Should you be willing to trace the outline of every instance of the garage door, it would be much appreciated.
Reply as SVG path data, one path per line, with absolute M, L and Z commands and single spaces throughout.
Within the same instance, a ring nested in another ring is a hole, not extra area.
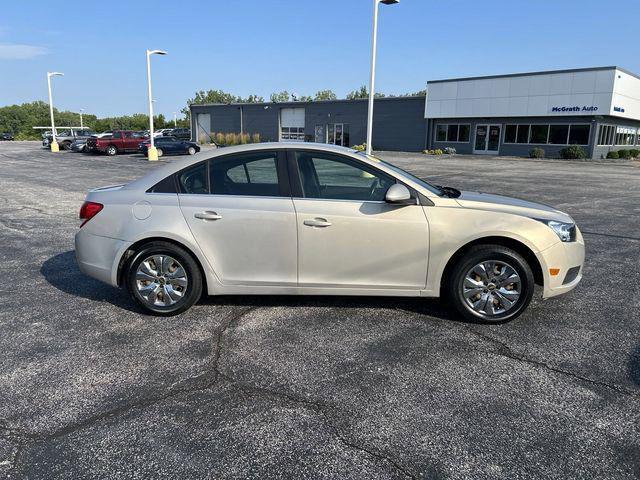
M 304 141 L 305 119 L 305 108 L 282 108 L 280 114 L 280 141 Z

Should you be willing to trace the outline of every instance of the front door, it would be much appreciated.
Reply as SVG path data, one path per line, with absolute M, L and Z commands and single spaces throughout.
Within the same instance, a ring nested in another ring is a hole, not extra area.
M 227 285 L 270 285 L 297 286 L 297 244 L 296 217 L 293 202 L 290 196 L 285 161 L 280 158 L 282 154 L 276 151 L 264 151 L 214 158 L 208 163 L 202 162 L 177 174 L 180 207 L 194 237 L 222 284 Z
M 479 125 L 476 126 L 476 130 L 474 148 L 474 153 L 479 154 L 498 154 L 499 150 L 501 130 L 501 125 Z
M 293 199 L 297 214 L 299 283 L 301 287 L 388 289 L 419 290 L 425 288 L 429 247 L 429 226 L 423 209 L 420 205 L 396 206 L 384 202 L 386 191 L 396 182 L 395 178 L 369 165 L 348 157 L 316 151 L 299 151 L 293 153 L 289 164 L 294 178 L 299 178 L 300 192 Z

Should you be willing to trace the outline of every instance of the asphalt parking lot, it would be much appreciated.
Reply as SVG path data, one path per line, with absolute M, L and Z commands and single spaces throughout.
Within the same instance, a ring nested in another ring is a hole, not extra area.
M 136 155 L 109 157 L 44 151 L 37 142 L 4 142 L 0 144 L 0 232 L 3 287 L 0 314 L 0 477 L 37 479 L 124 478 L 519 478 L 636 478 L 640 477 L 640 164 L 631 162 L 608 163 L 381 154 L 387 159 L 436 183 L 511 195 L 551 204 L 573 215 L 588 242 L 585 279 L 573 293 L 547 301 L 535 301 L 525 314 L 507 325 L 487 326 L 464 323 L 437 300 L 413 299 L 313 297 L 211 297 L 177 318 L 144 316 L 125 293 L 81 275 L 75 263 L 73 246 L 78 210 L 88 188 L 126 182 L 157 166 Z

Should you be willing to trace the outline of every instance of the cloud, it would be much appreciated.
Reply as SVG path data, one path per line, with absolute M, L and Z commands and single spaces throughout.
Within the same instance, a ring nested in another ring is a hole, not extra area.
M 0 60 L 16 60 L 29 59 L 38 56 L 44 55 L 48 53 L 48 50 L 44 47 L 31 45 L 7 43 L 0 43 Z

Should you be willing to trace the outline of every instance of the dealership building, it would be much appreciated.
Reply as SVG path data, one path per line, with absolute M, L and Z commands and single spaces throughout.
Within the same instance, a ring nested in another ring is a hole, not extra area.
M 373 147 L 377 150 L 415 151 L 453 147 L 458 153 L 525 156 L 535 147 L 544 149 L 547 157 L 557 157 L 561 149 L 569 145 L 580 145 L 589 158 L 602 158 L 608 151 L 640 147 L 640 77 L 617 66 L 427 81 L 427 97 L 397 97 L 376 99 L 374 108 Z M 192 105 L 191 110 L 193 138 L 205 139 L 215 133 L 240 133 L 259 134 L 262 141 L 288 141 L 315 142 L 351 146 L 363 143 L 366 138 L 367 100 L 336 100 L 334 101 Z

